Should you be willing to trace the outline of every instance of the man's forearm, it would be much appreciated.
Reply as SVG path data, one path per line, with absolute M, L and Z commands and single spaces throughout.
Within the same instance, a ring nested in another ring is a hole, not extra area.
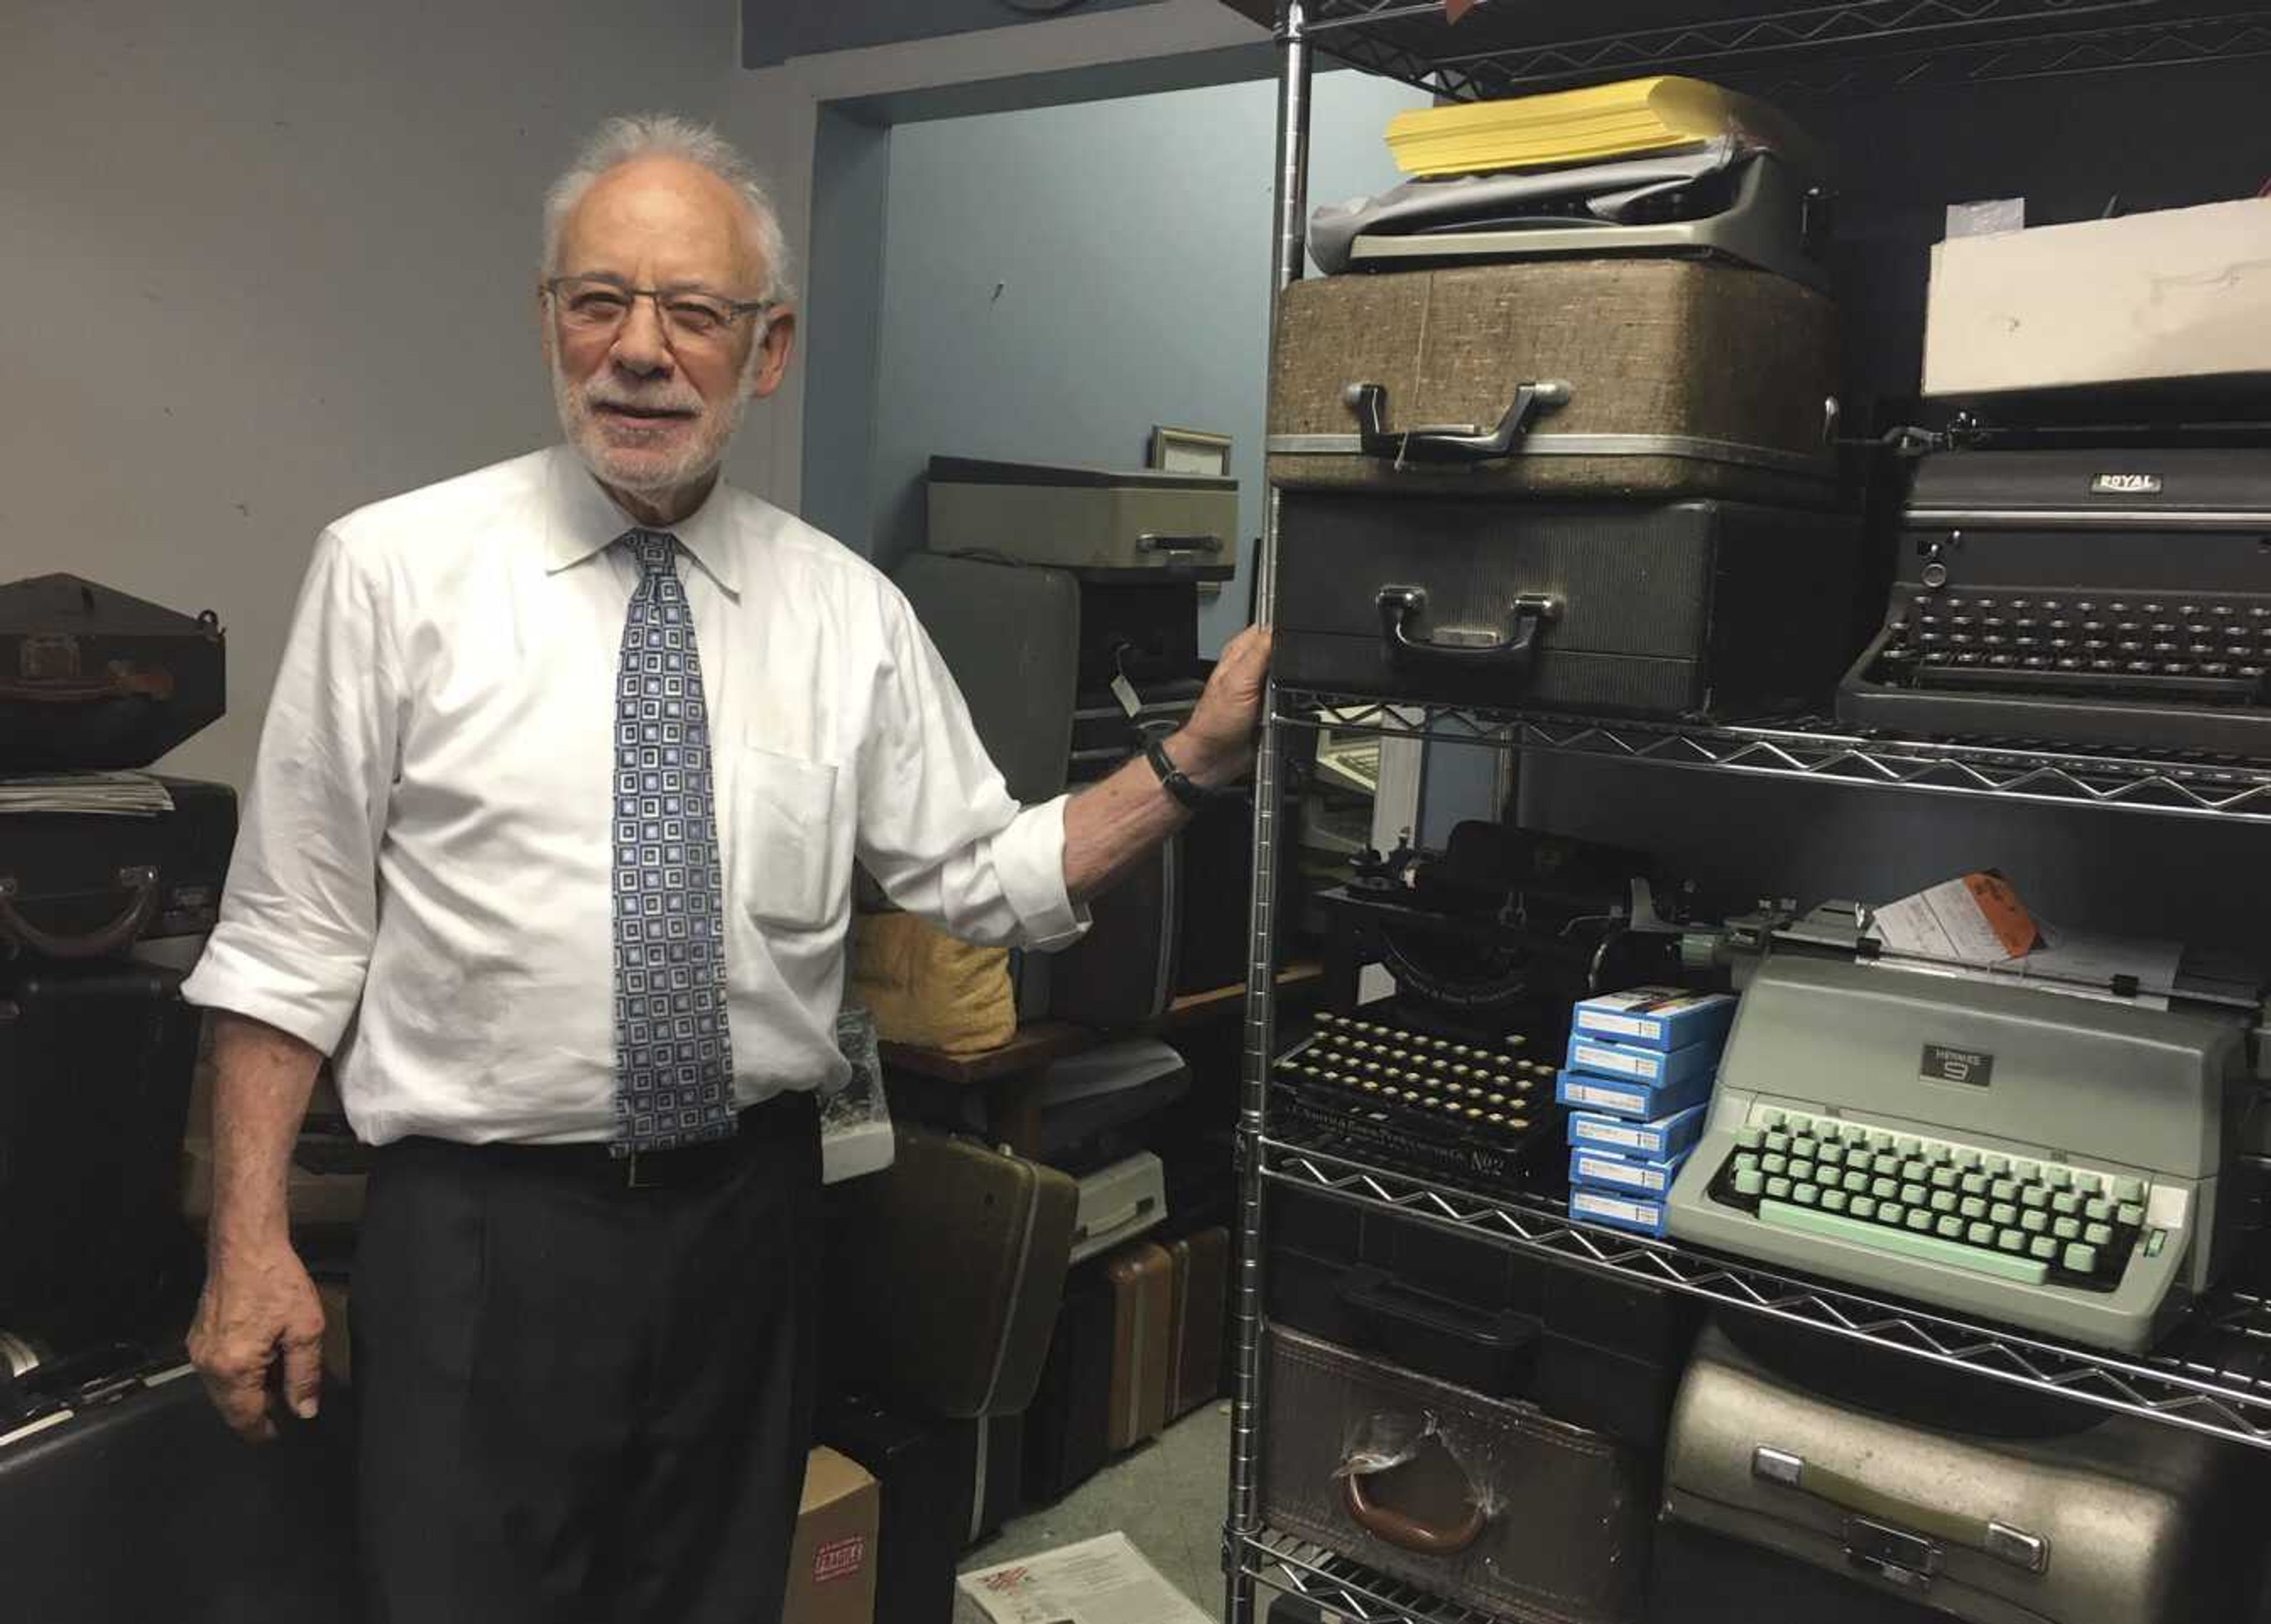
M 288 1237 L 287 1188 L 290 1158 L 323 1056 L 298 1038 L 248 1017 L 224 1012 L 216 1017 L 213 1124 L 214 1191 L 209 1240 L 214 1250 Z
M 1138 756 L 1107 778 L 1075 795 L 1066 806 L 1063 866 L 1068 893 L 1075 903 L 1086 901 L 1111 885 L 1191 816 L 1170 794 L 1149 763 Z M 1243 771 L 1244 761 L 1224 762 L 1186 732 L 1173 735 L 1165 745 L 1171 760 L 1192 780 L 1203 787 L 1213 787 Z

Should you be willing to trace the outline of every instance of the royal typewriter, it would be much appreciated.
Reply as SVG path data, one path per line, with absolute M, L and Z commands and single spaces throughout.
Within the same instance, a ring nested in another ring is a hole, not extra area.
M 1322 1012 L 1312 1033 L 1276 1061 L 1273 1076 L 1280 1103 L 1309 1144 L 1456 1183 L 1499 1187 L 1567 1155 L 1552 1090 L 1573 1002 L 1590 993 L 1664 978 L 1677 963 L 1679 890 L 1636 853 L 1476 822 L 1457 825 L 1442 852 L 1364 853 L 1349 883 L 1322 895 L 1328 922 Z M 1395 985 L 1392 996 L 1359 1002 L 1360 977 L 1376 965 Z
M 1881 629 L 1840 685 L 1836 714 L 1851 726 L 1915 735 L 2047 741 L 2149 752 L 2271 758 L 2271 450 L 2192 445 L 2141 450 L 2045 443 L 2022 449 L 1946 449 L 1919 459 L 1901 525 L 1901 562 Z
M 2228 1262 L 2241 1208 L 2228 1172 L 2256 1097 L 2247 1064 L 2248 1012 L 2179 999 L 2173 1009 L 1776 949 L 1748 979 L 1703 1136 L 1672 1191 L 1668 1228 L 1674 1237 L 1982 1320 L 2131 1352 L 2148 1346 Z

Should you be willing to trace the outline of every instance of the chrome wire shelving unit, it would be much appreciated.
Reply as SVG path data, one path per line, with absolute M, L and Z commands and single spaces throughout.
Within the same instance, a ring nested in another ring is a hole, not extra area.
M 1366 1163 L 1272 1128 L 1267 1108 L 1274 1059 L 1277 801 L 1288 734 L 1319 726 L 1655 767 L 2182 819 L 2271 823 L 2271 764 L 2114 753 L 2030 741 L 1950 741 L 1860 735 L 1817 720 L 1684 725 L 1444 706 L 1273 687 L 1255 773 L 1255 857 L 1240 1124 L 1230 1500 L 1224 1539 L 1226 1624 L 1255 1624 L 1257 1584 L 1303 1596 L 1358 1624 L 1500 1624 L 1266 1523 L 1262 1515 L 1263 1208 L 1270 1191 L 1292 1188 L 1703 1298 L 1727 1310 L 1771 1316 L 1937 1366 L 2271 1449 L 2271 1296 L 2222 1290 L 2148 1357 L 2124 1358 L 1987 1329 L 1694 1248 L 1579 1223 L 1543 1196 L 1462 1190 Z M 1275 28 L 1280 67 L 1273 284 L 1279 292 L 1304 272 L 1311 79 L 1320 55 L 1457 100 L 1489 99 L 1597 83 L 1656 71 L 1696 73 L 1771 98 L 1900 93 L 2051 76 L 2271 56 L 2271 12 L 2221 0 L 1843 0 L 1799 5 L 1638 0 L 1627 12 L 1655 19 L 1612 34 L 1570 4 L 1485 0 L 1450 24 L 1441 0 L 1225 0 Z M 1279 503 L 1271 492 L 1256 568 L 1262 619 L 1275 613 Z
M 1562 89 L 1657 71 L 1697 74 L 1770 98 L 1805 98 L 1999 82 L 2156 65 L 2174 65 L 2271 54 L 2271 18 L 2228 0 L 1854 0 L 1828 4 L 1684 8 L 1700 13 L 1606 33 L 1567 34 L 1564 8 L 1483 5 L 1452 25 L 1439 0 L 1316 0 L 1305 10 L 1308 42 L 1334 59 L 1460 100 L 1484 100 Z
M 2156 756 L 2094 752 L 2039 741 L 1947 741 L 1863 736 L 1828 723 L 1804 720 L 1740 725 L 1683 725 L 1414 704 L 1367 697 L 1279 689 L 1276 719 L 1284 726 L 1332 728 L 1694 770 L 2149 814 L 2271 823 L 2271 764 L 2199 756 Z

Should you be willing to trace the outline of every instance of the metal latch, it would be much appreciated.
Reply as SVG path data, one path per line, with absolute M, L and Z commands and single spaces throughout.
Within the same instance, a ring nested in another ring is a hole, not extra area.
M 1944 1551 L 1936 1542 L 1858 1515 L 1844 1519 L 1845 1553 L 1850 1565 L 1905 1588 L 1924 1590 L 1944 1568 Z

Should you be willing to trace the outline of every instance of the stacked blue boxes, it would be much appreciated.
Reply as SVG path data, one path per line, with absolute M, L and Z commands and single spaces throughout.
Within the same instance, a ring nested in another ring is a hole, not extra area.
M 1557 1081 L 1557 1100 L 1567 1108 L 1571 1217 L 1656 1236 L 1664 1230 L 1664 1197 L 1702 1130 L 1709 1096 L 1737 1001 L 1730 995 L 1690 993 L 1678 988 L 1648 987 L 1585 1000 L 1575 1007 L 1566 1067 Z

